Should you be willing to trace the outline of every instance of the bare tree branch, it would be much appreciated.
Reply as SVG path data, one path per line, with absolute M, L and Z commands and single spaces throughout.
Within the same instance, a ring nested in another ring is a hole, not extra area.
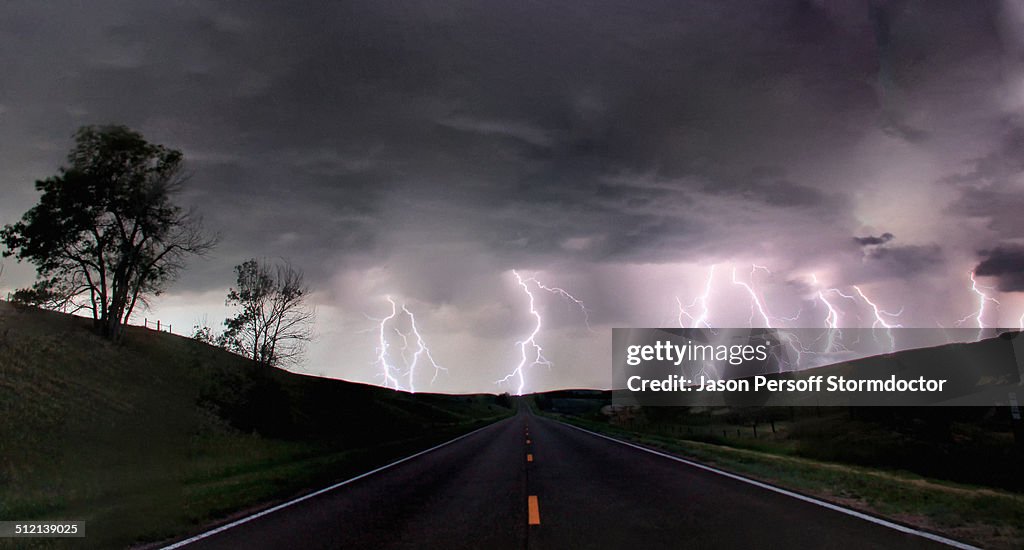
M 306 302 L 311 289 L 304 283 L 303 274 L 286 261 L 281 261 L 271 266 L 268 262 L 251 259 L 236 267 L 237 286 L 229 291 L 226 304 L 241 307 L 238 315 L 224 322 L 227 328 L 222 337 L 222 344 L 264 366 L 284 366 L 296 363 L 304 352 L 306 343 L 311 340 L 315 312 Z

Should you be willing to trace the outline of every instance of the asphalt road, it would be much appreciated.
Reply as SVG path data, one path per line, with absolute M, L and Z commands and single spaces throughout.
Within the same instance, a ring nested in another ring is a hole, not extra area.
M 458 441 L 352 483 L 191 543 L 187 549 L 219 548 L 461 548 L 509 549 L 624 548 L 949 548 L 938 543 L 607 440 L 523 411 Z

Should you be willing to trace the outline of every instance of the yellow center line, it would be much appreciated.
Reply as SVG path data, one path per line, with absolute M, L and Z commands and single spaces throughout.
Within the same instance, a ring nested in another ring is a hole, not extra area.
M 528 453 L 527 456 L 527 462 L 533 462 L 533 455 L 532 453 Z
M 540 521 L 538 497 L 534 495 L 528 496 L 528 521 L 529 525 L 539 525 Z

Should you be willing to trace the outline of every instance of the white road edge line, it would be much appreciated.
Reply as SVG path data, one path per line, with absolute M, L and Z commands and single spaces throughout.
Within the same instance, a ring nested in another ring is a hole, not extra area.
M 901 532 L 918 536 L 956 548 L 964 550 L 981 550 L 974 546 L 928 532 L 919 530 L 811 497 L 732 473 L 666 453 L 601 434 L 567 423 L 555 420 L 556 422 L 586 433 L 688 465 L 794 498 L 896 530 Z
M 502 420 L 498 420 L 477 429 L 435 446 L 364 473 L 308 494 L 242 518 L 183 540 L 161 548 L 161 550 L 173 550 L 235 527 L 325 493 L 418 457 L 451 444 L 495 425 Z

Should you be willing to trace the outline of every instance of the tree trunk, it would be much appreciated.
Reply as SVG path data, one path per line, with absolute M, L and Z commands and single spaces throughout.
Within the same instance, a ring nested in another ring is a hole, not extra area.
M 105 338 L 112 341 L 119 341 L 122 334 L 122 324 L 119 318 L 110 315 L 102 323 L 101 335 Z

